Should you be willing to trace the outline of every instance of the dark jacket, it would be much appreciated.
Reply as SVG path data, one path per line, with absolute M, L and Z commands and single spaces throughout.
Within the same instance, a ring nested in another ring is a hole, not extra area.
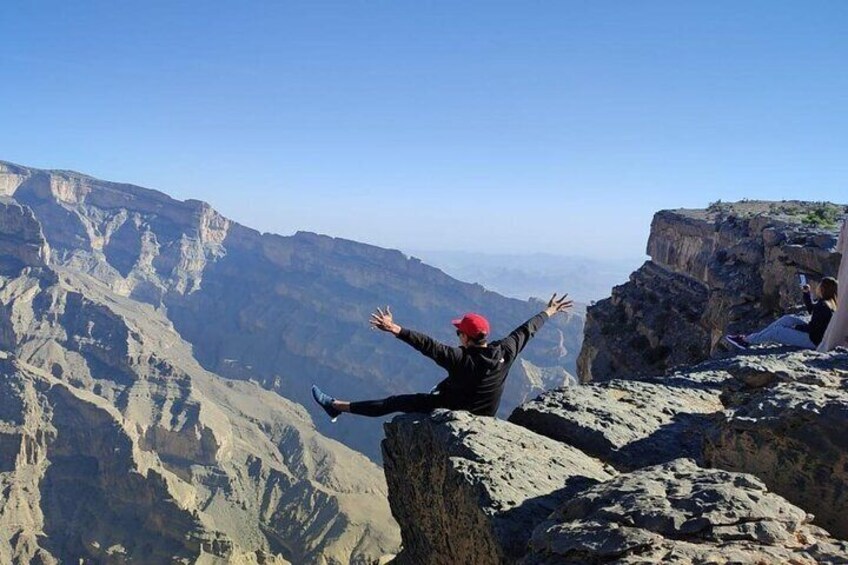
M 453 347 L 443 344 L 424 334 L 403 328 L 397 337 L 410 345 L 448 371 L 448 377 L 438 384 L 437 389 L 446 407 L 458 410 L 465 410 L 478 415 L 494 416 L 497 412 L 509 370 L 519 354 L 548 318 L 547 313 L 543 312 L 528 320 L 502 340 L 489 343 L 487 347 Z
M 821 343 L 828 325 L 833 315 L 833 311 L 825 300 L 819 300 L 814 303 L 809 292 L 803 292 L 803 299 L 807 312 L 812 315 L 809 323 L 799 325 L 795 329 L 808 332 L 811 341 L 817 346 Z

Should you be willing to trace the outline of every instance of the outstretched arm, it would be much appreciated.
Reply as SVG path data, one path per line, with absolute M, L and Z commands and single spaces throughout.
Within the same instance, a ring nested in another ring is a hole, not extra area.
M 573 301 L 569 299 L 567 294 L 558 299 L 555 292 L 544 310 L 517 328 L 506 338 L 501 342 L 514 359 L 520 353 L 530 340 L 549 318 L 560 312 L 566 312 L 572 307 Z
M 462 357 L 461 349 L 445 345 L 424 334 L 404 328 L 394 322 L 390 308 L 387 306 L 384 312 L 380 307 L 371 316 L 370 323 L 372 328 L 391 333 L 437 363 L 445 369 L 451 369 Z
M 811 295 L 811 289 L 810 285 L 802 285 L 802 294 L 804 305 L 809 315 L 813 313 L 814 304 Z

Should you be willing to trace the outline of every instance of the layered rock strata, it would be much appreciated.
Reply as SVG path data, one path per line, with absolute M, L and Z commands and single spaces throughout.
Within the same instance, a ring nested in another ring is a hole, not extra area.
M 0 522 L 5 524 L 0 553 L 6 563 L 55 563 L 78 559 L 82 556 L 98 562 L 113 563 L 142 559 L 151 563 L 191 563 L 203 554 L 222 560 L 247 563 L 267 558 L 269 562 L 286 562 L 262 551 L 246 552 L 225 535 L 204 523 L 198 515 L 180 506 L 169 491 L 166 480 L 150 462 L 147 454 L 139 450 L 136 435 L 123 427 L 120 415 L 106 401 L 70 387 L 53 377 L 2 353 L 0 357 L 0 385 L 4 399 L 0 408 L 0 449 L 3 465 L 0 476 L 5 491 L 0 503 Z
M 799 202 L 744 202 L 714 206 L 706 210 L 676 210 L 659 212 L 654 216 L 647 248 L 651 260 L 632 275 L 629 282 L 613 289 L 611 297 L 588 308 L 584 341 L 578 360 L 578 377 L 584 381 L 648 374 L 662 374 L 676 366 L 700 362 L 715 353 L 723 334 L 752 330 L 797 307 L 801 302 L 797 273 L 804 272 L 812 279 L 836 275 L 840 259 L 836 249 L 838 224 L 818 226 L 811 220 L 821 209 L 838 210 L 834 205 Z
M 143 563 L 368 563 L 397 551 L 400 536 L 390 514 L 382 472 L 364 456 L 318 434 L 303 408 L 253 383 L 226 380 L 204 370 L 163 312 L 116 293 L 94 278 L 69 268 L 43 265 L 34 254 L 2 252 L 0 261 L 15 260 L 18 267 L 0 272 L 0 484 L 5 495 L 0 500 L 0 560 L 4 563 L 54 562 Z M 44 248 L 36 230 L 27 231 L 33 249 Z

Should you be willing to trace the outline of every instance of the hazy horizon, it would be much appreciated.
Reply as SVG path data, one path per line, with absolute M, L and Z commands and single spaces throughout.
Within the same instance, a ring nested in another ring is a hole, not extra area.
M 178 198 L 206 200 L 224 215 L 258 230 L 283 234 L 312 231 L 386 247 L 525 254 L 535 252 L 605 258 L 642 256 L 652 215 L 659 209 L 705 206 L 713 200 L 765 199 L 845 200 L 848 117 L 845 106 L 848 4 L 839 1 L 809 4 L 764 2 L 691 4 L 659 1 L 610 5 L 571 2 L 432 4 L 283 3 L 278 5 L 209 3 L 202 10 L 163 1 L 121 7 L 108 3 L 23 3 L 3 9 L 10 24 L 0 39 L 0 63 L 13 82 L 0 92 L 0 158 L 27 166 L 78 171 L 100 178 L 155 188 Z

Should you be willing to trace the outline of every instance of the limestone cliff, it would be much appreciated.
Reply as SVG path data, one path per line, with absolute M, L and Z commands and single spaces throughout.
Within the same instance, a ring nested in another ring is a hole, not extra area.
M 151 305 L 171 322 L 204 368 L 228 378 L 253 381 L 305 406 L 320 417 L 308 394 L 313 381 L 339 397 L 367 398 L 431 388 L 443 375 L 439 369 L 398 342 L 368 331 L 367 316 L 377 306 L 391 304 L 400 323 L 427 332 L 444 341 L 456 342 L 449 320 L 466 311 L 481 311 L 491 318 L 494 335 L 505 334 L 540 310 L 540 304 L 505 298 L 473 284 L 464 284 L 400 252 L 310 233 L 300 233 L 287 237 L 260 233 L 225 218 L 200 201 L 177 201 L 159 192 L 130 185 L 103 181 L 68 171 L 45 171 L 0 162 L 0 194 L 30 209 L 42 226 L 53 265 L 89 275 L 116 293 Z M 582 332 L 582 316 L 575 315 L 555 320 L 528 346 L 523 363 L 516 365 L 503 399 L 501 416 L 546 389 L 572 381 Z M 358 419 L 333 427 L 323 417 L 315 419 L 321 431 L 379 460 L 380 422 Z
M 659 212 L 654 216 L 647 248 L 651 260 L 630 276 L 630 281 L 613 289 L 612 296 L 588 308 L 584 340 L 578 360 L 578 371 L 581 381 L 645 374 L 661 374 L 673 367 L 702 361 L 714 354 L 724 333 L 751 330 L 796 307 L 801 301 L 797 272 L 804 272 L 815 278 L 836 275 L 841 256 L 835 252 L 841 208 L 830 204 L 788 201 L 784 202 L 743 202 L 732 204 L 717 203 L 705 210 L 676 210 Z
M 41 226 L 30 209 L 4 197 L 0 197 L 0 255 L 3 259 L 0 269 L 11 269 L 29 266 L 41 267 L 46 265 L 49 259 L 50 251 L 43 234 Z
M 379 468 L 362 455 L 320 435 L 302 407 L 250 382 L 228 381 L 203 369 L 164 313 L 114 291 L 90 275 L 59 264 L 47 265 L 42 256 L 46 247 L 35 218 L 15 203 L 0 202 L 0 218 L 22 218 L 18 224 L 3 222 L 0 239 L 0 363 L 0 525 L 0 562 L 195 563 L 368 563 L 398 550 L 399 538 L 386 501 L 386 486 Z

